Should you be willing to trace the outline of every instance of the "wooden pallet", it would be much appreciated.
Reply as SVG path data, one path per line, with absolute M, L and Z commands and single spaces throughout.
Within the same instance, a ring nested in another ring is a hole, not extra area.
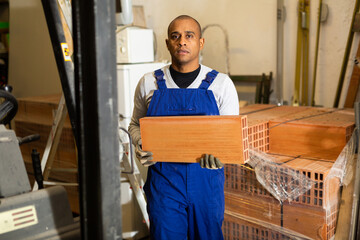
M 140 119 L 140 123 L 142 142 L 142 146 L 145 151 L 151 151 L 153 154 L 154 161 L 161 162 L 167 161 L 176 162 L 199 162 L 200 157 L 205 153 L 212 154 L 220 159 L 224 163 L 243 163 L 248 156 L 247 151 L 248 146 L 247 133 L 247 124 L 245 116 L 182 116 L 178 117 L 147 117 Z

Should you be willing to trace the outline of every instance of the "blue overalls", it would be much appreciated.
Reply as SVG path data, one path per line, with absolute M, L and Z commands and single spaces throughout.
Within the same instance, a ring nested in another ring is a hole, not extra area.
M 221 240 L 223 237 L 221 228 L 224 214 L 224 169 L 214 170 L 201 168 L 199 163 L 171 163 L 159 162 L 149 167 L 148 172 L 147 180 L 144 187 L 148 203 L 147 208 L 150 220 L 150 231 L 151 239 L 158 240 Z M 219 111 L 212 91 L 208 89 L 218 73 L 214 70 L 208 73 L 206 77 L 202 82 L 199 88 L 195 89 L 167 89 L 164 78 L 164 73 L 160 70 L 156 70 L 155 75 L 157 80 L 158 90 L 155 90 L 147 112 L 147 116 L 204 115 L 219 115 Z

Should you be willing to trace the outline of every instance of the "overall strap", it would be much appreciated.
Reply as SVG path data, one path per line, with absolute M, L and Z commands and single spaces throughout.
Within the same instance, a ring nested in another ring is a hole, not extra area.
M 208 88 L 211 84 L 218 74 L 219 73 L 215 70 L 211 70 L 213 71 L 207 73 L 206 78 L 204 79 L 199 87 L 199 88 L 204 89 L 208 89 Z
M 160 69 L 159 69 L 155 71 L 154 74 L 157 81 L 158 88 L 161 89 L 167 89 L 164 78 L 163 79 L 164 75 L 164 74 L 162 70 Z

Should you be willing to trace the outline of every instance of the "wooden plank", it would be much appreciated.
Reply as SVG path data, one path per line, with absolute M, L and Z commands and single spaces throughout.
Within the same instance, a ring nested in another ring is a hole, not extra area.
M 199 162 L 200 157 L 205 153 L 212 154 L 220 159 L 224 163 L 244 163 L 244 154 L 248 147 L 247 138 L 242 139 L 247 133 L 247 128 L 246 117 L 242 116 L 180 116 L 178 117 L 147 117 L 140 119 L 140 125 L 142 141 L 142 146 L 144 150 L 153 152 L 153 160 L 161 162 L 167 161 L 176 162 Z

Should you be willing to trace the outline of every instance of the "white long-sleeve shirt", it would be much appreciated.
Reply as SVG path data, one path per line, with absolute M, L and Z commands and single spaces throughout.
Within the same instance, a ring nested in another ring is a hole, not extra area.
M 129 127 L 129 131 L 132 137 L 133 143 L 136 144 L 141 140 L 139 118 L 145 117 L 154 91 L 158 89 L 154 72 L 152 72 L 144 75 L 139 82 L 136 88 L 134 96 L 134 106 L 132 118 Z M 239 115 L 239 102 L 236 89 L 231 79 L 225 74 L 219 73 L 208 89 L 213 91 L 214 96 L 219 110 L 220 115 Z M 200 72 L 197 77 L 188 88 L 198 88 L 208 72 L 212 71 L 212 69 L 201 64 Z M 167 88 L 180 88 L 175 83 L 171 76 L 169 68 L 170 65 L 163 67 L 162 69 L 164 73 L 164 77 Z

